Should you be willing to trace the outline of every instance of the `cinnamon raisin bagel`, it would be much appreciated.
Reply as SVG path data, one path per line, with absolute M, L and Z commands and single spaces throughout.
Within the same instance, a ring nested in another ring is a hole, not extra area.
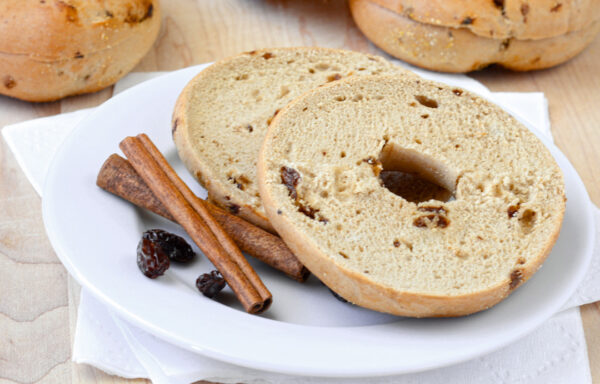
M 391 76 L 371 76 L 353 78 L 310 91 L 290 104 L 275 117 L 265 138 L 258 160 L 258 177 L 261 198 L 270 222 L 301 262 L 328 286 L 350 302 L 375 310 L 405 316 L 421 317 L 466 315 L 491 307 L 506 297 L 534 274 L 549 253 L 558 236 L 565 208 L 564 184 L 561 170 L 543 143 L 510 115 L 490 102 L 464 90 L 420 79 Z M 410 201 L 386 188 L 380 177 L 382 171 L 410 172 L 449 191 L 453 199 Z
M 584 29 L 600 19 L 600 1 L 596 0 L 471 0 L 467 2 L 452 0 L 370 0 L 379 5 L 413 20 L 425 24 L 455 28 L 463 28 L 472 32 L 476 35 L 489 38 L 502 39 L 510 38 L 534 40 L 547 38 L 566 34 Z
M 382 73 L 410 73 L 380 57 L 351 51 L 311 47 L 296 47 L 257 50 L 226 59 L 210 66 L 190 81 L 178 99 L 173 116 L 173 138 L 180 157 L 188 169 L 208 191 L 210 200 L 247 220 L 268 230 L 273 231 L 265 215 L 259 195 L 256 177 L 256 159 L 269 123 L 279 110 L 306 91 L 343 78 Z
M 42 102 L 55 100 L 72 95 L 97 91 L 112 84 L 132 70 L 151 47 L 159 33 L 161 16 L 159 2 L 155 0 L 107 0 L 103 1 L 73 0 L 6 0 L 0 2 L 0 94 L 30 101 Z
M 580 29 L 562 34 L 541 39 L 497 38 L 482 37 L 465 28 L 456 28 L 423 23 L 412 19 L 406 15 L 394 12 L 373 0 L 350 0 L 350 6 L 355 21 L 363 33 L 376 45 L 391 55 L 415 65 L 432 70 L 447 72 L 466 72 L 480 69 L 492 64 L 498 64 L 511 70 L 524 71 L 548 68 L 564 62 L 577 55 L 591 43 L 600 30 L 600 20 L 594 20 Z

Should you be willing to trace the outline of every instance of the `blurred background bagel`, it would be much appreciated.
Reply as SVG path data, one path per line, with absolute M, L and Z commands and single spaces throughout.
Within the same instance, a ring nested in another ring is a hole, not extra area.
M 0 93 L 23 100 L 40 102 L 56 100 L 67 96 L 97 91 L 114 83 L 130 71 L 151 48 L 159 32 L 161 15 L 158 0 L 5 0 L 0 2 Z
M 548 68 L 562 63 L 577 55 L 591 43 L 600 30 L 600 0 L 551 2 L 543 0 L 518 3 L 512 0 L 479 0 L 468 2 L 449 0 L 420 1 L 414 0 L 350 0 L 350 7 L 354 20 L 363 33 L 376 45 L 391 55 L 415 65 L 432 70 L 447 72 L 466 72 L 480 69 L 492 64 L 497 64 L 513 70 L 524 71 Z

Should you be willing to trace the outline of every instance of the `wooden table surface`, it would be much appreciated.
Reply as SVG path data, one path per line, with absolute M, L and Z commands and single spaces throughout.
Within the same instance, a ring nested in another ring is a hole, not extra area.
M 61 383 L 97 382 L 110 383 L 131 382 L 111 376 L 91 367 L 72 363 L 70 359 L 79 289 L 58 260 L 47 239 L 41 217 L 41 201 L 18 166 L 3 140 L 0 144 L 0 383 L 56 382 Z M 270 0 L 163 0 L 163 25 L 158 41 L 134 71 L 172 70 L 218 59 L 244 51 L 265 47 L 311 45 L 342 48 L 379 54 L 384 54 L 365 39 L 353 22 L 344 0 Z M 600 37 L 585 52 L 569 62 L 556 68 L 529 73 L 513 73 L 497 68 L 488 69 L 471 75 L 494 91 L 543 91 L 549 100 L 552 129 L 556 143 L 572 162 L 582 178 L 594 203 L 600 204 L 600 173 L 596 171 L 600 161 Z M 98 105 L 112 96 L 112 88 L 93 94 L 69 98 L 58 102 L 38 104 L 25 103 L 0 96 L 0 126 L 33 118 L 52 115 Z M 581 308 L 593 379 L 600 383 L 600 304 L 594 303 Z

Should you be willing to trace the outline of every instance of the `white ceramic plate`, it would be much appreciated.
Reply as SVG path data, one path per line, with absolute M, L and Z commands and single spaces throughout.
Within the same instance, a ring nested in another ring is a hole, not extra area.
M 96 188 L 95 179 L 102 163 L 111 153 L 118 152 L 118 144 L 126 136 L 146 132 L 188 184 L 202 197 L 205 193 L 181 165 L 171 139 L 170 118 L 175 101 L 182 88 L 203 67 L 199 66 L 177 71 L 141 84 L 116 96 L 97 109 L 67 138 L 52 163 L 44 190 L 43 214 L 48 236 L 62 262 L 79 283 L 134 324 L 166 341 L 213 358 L 252 368 L 289 374 L 340 377 L 377 376 L 419 371 L 461 362 L 492 351 L 527 334 L 560 309 L 580 282 L 591 258 L 593 226 L 589 199 L 582 182 L 569 162 L 552 144 L 545 142 L 564 171 L 568 201 L 562 232 L 551 254 L 540 271 L 506 300 L 489 310 L 467 317 L 451 319 L 409 319 L 380 314 L 339 302 L 313 277 L 303 286 L 258 263 L 253 263 L 274 295 L 274 304 L 266 314 L 259 316 L 248 315 L 241 310 L 230 292 L 218 302 L 207 299 L 197 292 L 194 283 L 199 274 L 213 268 L 203 255 L 188 267 L 173 266 L 159 279 L 151 280 L 140 274 L 135 261 L 136 246 L 142 230 L 157 227 L 183 234 L 177 226 Z

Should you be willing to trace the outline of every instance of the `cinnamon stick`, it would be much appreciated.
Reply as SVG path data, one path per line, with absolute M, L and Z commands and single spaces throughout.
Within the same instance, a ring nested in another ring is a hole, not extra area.
M 310 273 L 288 248 L 280 238 L 208 202 L 204 203 L 215 219 L 239 247 L 242 251 L 283 272 L 291 278 L 303 283 Z M 96 184 L 101 188 L 130 202 L 139 207 L 147 209 L 171 221 L 176 221 L 168 211 L 154 195 L 127 160 L 116 154 L 111 154 L 104 163 L 99 171 Z
M 264 311 L 272 303 L 272 296 L 237 247 L 225 249 L 217 238 L 223 239 L 227 236 L 205 208 L 195 202 L 188 200 L 189 190 L 178 177 L 159 152 L 147 138 L 133 137 L 128 137 L 119 144 L 121 149 L 127 157 L 133 167 L 155 196 L 167 209 L 171 215 L 186 231 L 203 252 L 221 273 L 248 313 L 258 313 Z M 194 208 L 199 208 L 200 212 Z
M 204 201 L 196 196 L 174 171 L 161 153 L 145 134 L 140 134 L 137 137 L 148 152 L 162 169 L 173 184 L 182 194 L 187 201 L 192 207 L 206 223 L 220 244 L 233 261 L 237 263 L 241 270 L 246 275 L 261 297 L 265 298 L 272 296 L 254 270 L 244 257 L 240 250 L 231 238 L 209 212 Z

